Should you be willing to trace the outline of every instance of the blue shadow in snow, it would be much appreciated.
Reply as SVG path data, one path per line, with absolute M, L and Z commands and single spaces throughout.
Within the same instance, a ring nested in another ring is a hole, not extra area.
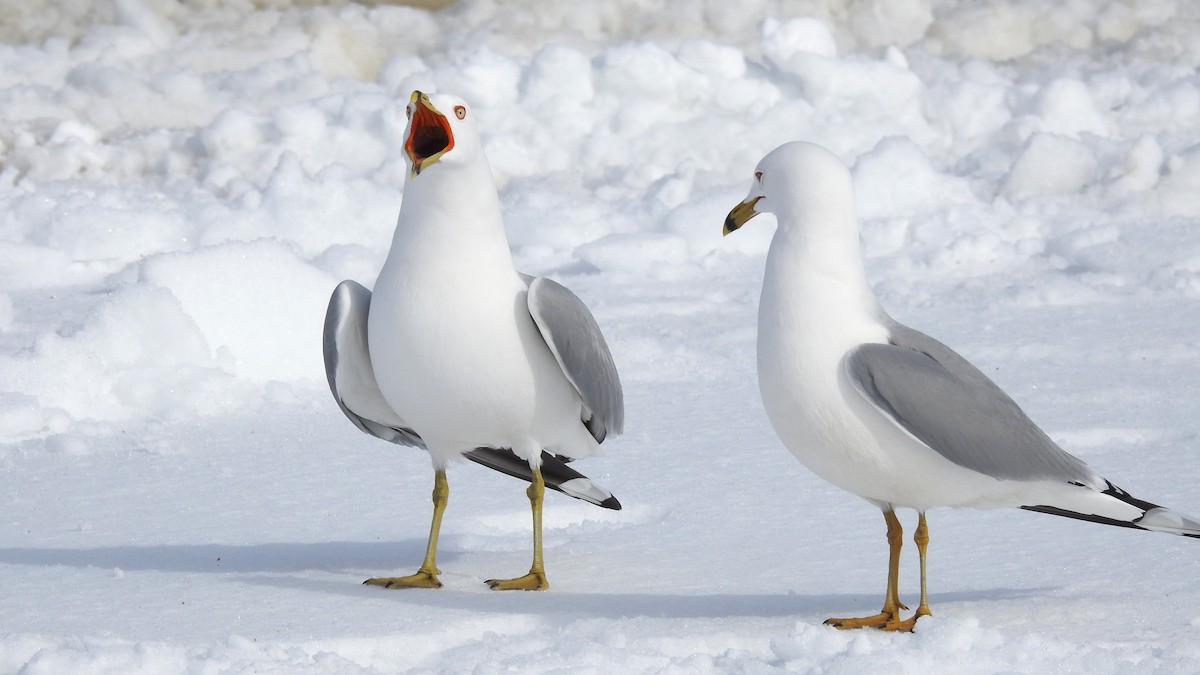
M 547 593 L 492 592 L 459 578 L 442 576 L 448 587 L 435 591 L 421 589 L 387 590 L 362 586 L 356 576 L 343 581 L 306 578 L 296 573 L 317 570 L 331 572 L 372 570 L 381 573 L 402 573 L 418 564 L 424 553 L 424 539 L 395 542 L 270 543 L 246 545 L 202 544 L 103 547 L 86 549 L 26 548 L 0 549 L 0 564 L 51 567 L 57 566 L 163 572 L 233 574 L 228 581 L 295 591 L 330 594 L 464 611 L 617 618 L 627 617 L 682 618 L 773 617 L 873 614 L 882 602 L 882 593 L 813 594 L 593 593 L 553 590 Z M 1049 588 L 1004 588 L 930 594 L 935 613 L 938 602 L 997 601 L 1046 594 Z M 439 565 L 452 562 L 459 554 L 439 551 Z M 672 581 L 665 577 L 664 584 L 668 591 Z
M 14 548 L 0 549 L 0 564 L 47 566 L 118 568 L 128 571 L 150 571 L 204 573 L 284 573 L 311 570 L 335 571 L 366 568 L 395 569 L 418 565 L 425 554 L 425 539 L 403 541 L 292 543 L 270 543 L 246 545 L 226 544 L 196 544 L 104 547 L 83 549 L 31 548 Z M 454 551 L 438 550 L 438 561 L 451 561 L 458 556 Z

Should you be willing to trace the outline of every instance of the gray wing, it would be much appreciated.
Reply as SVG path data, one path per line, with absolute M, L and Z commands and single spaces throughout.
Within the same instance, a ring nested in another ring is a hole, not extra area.
M 327 380 L 334 398 L 345 415 L 361 430 L 369 434 L 397 444 L 426 448 L 423 440 L 391 408 L 383 397 L 375 378 L 368 349 L 367 328 L 371 292 L 356 282 L 347 279 L 336 287 L 329 302 L 324 327 L 323 349 Z
M 862 344 L 846 356 L 845 369 L 858 392 L 910 434 L 957 465 L 1000 479 L 1025 480 L 1058 480 L 1100 484 L 1104 481 L 1084 463 L 1061 449 L 990 379 L 951 349 L 927 335 L 893 322 L 890 329 L 890 344 Z
M 347 279 L 336 287 L 329 302 L 324 327 L 323 349 L 327 378 L 332 394 L 344 414 L 360 431 L 397 444 L 426 448 L 424 442 L 387 403 L 378 387 L 370 360 L 367 338 L 367 321 L 372 292 L 356 282 Z M 573 497 L 610 509 L 621 510 L 621 504 L 611 493 L 548 452 L 543 451 L 541 469 L 546 486 Z M 463 454 L 467 459 L 497 471 L 528 481 L 532 481 L 532 471 L 527 460 L 520 458 L 509 449 L 478 447 Z
M 610 434 L 620 434 L 623 430 L 623 394 L 617 371 L 607 344 L 593 316 L 581 300 L 565 287 L 549 279 L 526 277 L 528 284 L 528 306 L 534 321 L 567 378 L 579 393 L 584 404 L 583 421 L 594 438 L 600 443 Z

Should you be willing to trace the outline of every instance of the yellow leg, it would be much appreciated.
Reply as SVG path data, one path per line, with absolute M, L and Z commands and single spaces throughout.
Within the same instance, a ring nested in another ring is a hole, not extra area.
M 929 541 L 928 530 L 924 513 L 920 513 L 918 526 L 913 538 L 918 548 L 920 563 L 920 604 L 914 615 L 907 620 L 889 623 L 884 629 L 911 632 L 919 618 L 923 616 L 932 616 L 927 600 L 926 563 L 926 552 Z
M 880 613 L 868 617 L 848 618 L 830 618 L 823 623 L 840 629 L 868 627 L 882 628 L 899 620 L 899 610 L 908 608 L 899 602 L 898 587 L 899 561 L 903 540 L 903 528 L 893 510 L 888 509 L 883 513 L 887 527 L 887 539 L 889 546 L 889 561 L 887 586 L 884 605 Z
M 432 495 L 434 507 L 426 553 L 423 563 L 416 573 L 403 577 L 372 578 L 362 582 L 366 585 L 373 585 L 388 588 L 439 588 L 443 586 L 437 576 L 441 572 L 436 565 L 436 554 L 442 517 L 447 504 L 449 491 L 445 471 L 440 469 L 435 472 L 435 483 Z
M 544 568 L 542 548 L 542 509 L 545 487 L 540 469 L 533 469 L 533 481 L 527 491 L 531 504 L 533 520 L 533 560 L 529 573 L 521 577 L 503 580 L 497 579 L 492 579 L 485 582 L 492 590 L 547 590 L 549 587 Z

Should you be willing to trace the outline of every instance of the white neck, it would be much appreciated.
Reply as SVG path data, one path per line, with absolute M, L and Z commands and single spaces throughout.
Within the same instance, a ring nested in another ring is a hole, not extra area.
M 831 222 L 827 219 L 815 227 L 785 220 L 792 214 L 784 214 L 771 244 L 764 279 L 764 298 L 770 290 L 780 301 L 780 310 L 807 308 L 823 308 L 830 316 L 809 318 L 839 322 L 858 320 L 877 321 L 885 316 L 867 280 L 862 263 L 856 225 L 852 213 L 835 216 L 844 222 Z M 816 302 L 818 298 L 828 299 L 828 302 Z M 808 302 L 798 302 L 803 297 Z
M 412 261 L 416 259 L 458 261 L 464 264 L 490 264 L 512 268 L 512 259 L 504 228 L 499 198 L 486 159 L 480 156 L 471 162 L 431 166 L 419 175 L 408 177 L 389 258 Z

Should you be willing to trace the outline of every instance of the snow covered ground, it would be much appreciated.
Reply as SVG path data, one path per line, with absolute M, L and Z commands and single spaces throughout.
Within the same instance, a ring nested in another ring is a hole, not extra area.
M 810 476 L 776 440 L 760 408 L 754 370 L 755 312 L 771 221 L 765 216 L 724 240 L 719 229 L 763 153 L 788 139 L 816 140 L 854 166 L 868 272 L 893 316 L 943 339 L 994 376 L 1054 438 L 1136 496 L 1200 514 L 1200 6 L 1186 0 L 785 0 L 568 3 L 468 0 L 435 12 L 383 3 L 189 2 L 0 2 L 0 673 L 687 672 L 1200 672 L 1200 543 L 1016 511 L 931 513 L 931 618 L 910 635 L 832 631 L 823 618 L 878 610 L 887 563 L 882 519 L 873 507 Z M 374 282 L 402 199 L 404 105 L 412 88 L 457 93 L 474 104 L 501 191 L 518 266 L 565 282 L 590 305 L 607 334 L 626 386 L 628 432 L 579 468 L 614 491 L 626 508 L 612 513 L 554 493 L 545 506 L 549 593 L 491 593 L 481 581 L 528 569 L 530 516 L 521 483 L 473 465 L 453 466 L 440 558 L 445 589 L 391 592 L 359 585 L 369 575 L 412 572 L 424 551 L 432 476 L 426 456 L 358 433 L 330 400 L 321 366 L 320 327 L 329 291 L 343 277 Z M 916 599 L 916 559 L 909 545 L 902 564 L 901 595 Z

